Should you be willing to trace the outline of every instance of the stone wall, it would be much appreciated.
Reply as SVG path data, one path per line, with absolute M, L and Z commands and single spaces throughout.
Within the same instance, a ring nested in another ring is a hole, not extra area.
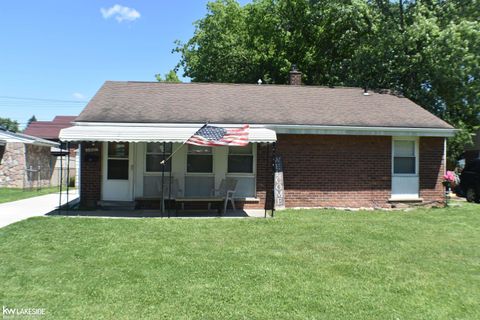
M 7 143 L 4 150 L 3 155 L 0 160 L 0 187 L 20 188 L 24 188 L 25 160 L 25 148 L 23 143 Z
M 52 165 L 51 148 L 46 146 L 38 146 L 29 144 L 24 146 L 26 150 L 25 157 L 25 168 L 36 170 L 33 172 L 29 172 L 27 169 L 27 173 L 25 176 L 25 183 L 24 187 L 29 188 L 46 187 L 50 186 L 50 182 L 52 174 Z
M 46 146 L 38 146 L 20 143 L 6 143 L 3 154 L 0 159 L 0 187 L 17 188 L 29 188 L 46 187 L 50 186 L 50 179 L 52 174 L 51 161 L 51 156 L 50 147 Z M 30 168 L 37 172 L 28 172 Z

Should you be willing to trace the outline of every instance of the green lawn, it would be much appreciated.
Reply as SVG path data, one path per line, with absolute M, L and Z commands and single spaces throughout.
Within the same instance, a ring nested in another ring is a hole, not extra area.
M 334 319 L 479 319 L 480 312 L 480 205 L 465 204 L 460 207 L 402 212 L 387 212 L 383 211 L 355 212 L 327 210 L 282 211 L 273 219 L 117 219 L 52 217 L 31 219 L 0 229 L 0 305 L 19 308 L 45 308 L 47 315 L 39 319 Z
M 14 201 L 29 198 L 52 193 L 59 192 L 59 187 L 49 187 L 47 188 L 43 188 L 39 190 L 34 189 L 30 190 L 26 190 L 17 188 L 0 188 L 0 203 L 2 203 Z

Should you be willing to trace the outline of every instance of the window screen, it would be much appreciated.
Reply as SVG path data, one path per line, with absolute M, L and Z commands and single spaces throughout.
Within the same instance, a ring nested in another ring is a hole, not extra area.
M 393 165 L 394 169 L 394 174 L 416 174 L 416 160 L 415 141 L 407 140 L 394 140 L 394 161 Z
M 170 157 L 172 150 L 172 143 L 148 143 L 146 153 L 146 172 L 163 172 L 163 166 L 160 162 Z M 170 173 L 171 169 L 171 159 L 165 164 L 165 171 Z
M 212 151 L 211 147 L 198 146 L 192 145 L 188 145 L 187 164 L 187 172 L 196 173 L 209 173 L 213 172 L 213 160 Z
M 244 147 L 229 147 L 228 164 L 228 173 L 253 173 L 253 158 L 252 145 L 250 144 Z

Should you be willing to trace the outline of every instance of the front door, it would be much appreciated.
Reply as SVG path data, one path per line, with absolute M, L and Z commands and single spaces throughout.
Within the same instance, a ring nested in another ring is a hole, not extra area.
M 419 161 L 418 138 L 399 138 L 395 137 L 392 141 L 392 194 L 391 196 L 392 200 L 414 200 L 419 198 Z
M 103 149 L 103 167 L 102 200 L 109 201 L 133 201 L 133 193 L 132 180 L 133 176 L 132 165 L 132 158 L 133 150 L 131 150 L 134 145 L 127 142 L 105 142 Z

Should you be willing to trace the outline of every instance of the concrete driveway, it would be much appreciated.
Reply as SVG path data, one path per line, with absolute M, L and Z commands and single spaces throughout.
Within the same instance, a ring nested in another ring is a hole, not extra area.
M 42 216 L 58 208 L 59 200 L 59 194 L 57 193 L 41 196 L 35 197 L 16 201 L 0 204 L 0 228 L 25 219 L 36 216 Z M 79 197 L 76 191 L 69 191 L 69 203 Z M 67 200 L 66 193 L 62 193 L 62 204 L 65 204 Z

